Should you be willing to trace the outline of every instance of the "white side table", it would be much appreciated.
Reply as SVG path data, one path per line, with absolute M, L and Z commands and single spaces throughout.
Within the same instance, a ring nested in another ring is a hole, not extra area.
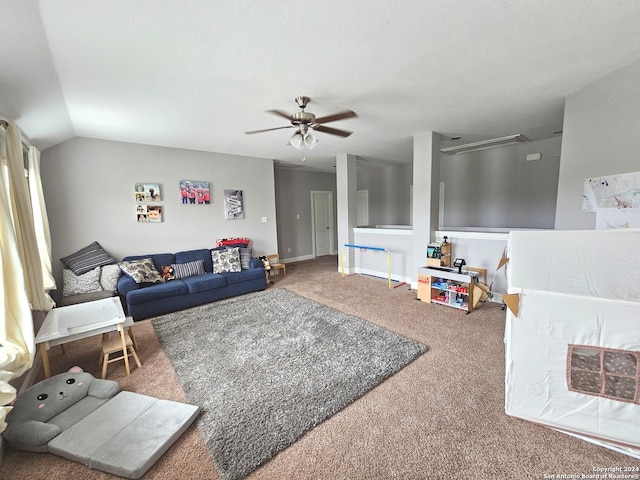
M 114 331 L 119 331 L 124 348 L 126 352 L 125 328 L 133 326 L 133 318 L 125 316 L 119 297 L 110 297 L 104 299 L 56 308 L 49 311 L 35 339 L 35 343 L 40 345 L 43 362 L 44 372 L 46 379 L 51 376 L 48 351 L 52 346 L 59 345 L 81 339 Z M 126 371 L 129 372 L 129 365 L 128 358 L 125 358 Z

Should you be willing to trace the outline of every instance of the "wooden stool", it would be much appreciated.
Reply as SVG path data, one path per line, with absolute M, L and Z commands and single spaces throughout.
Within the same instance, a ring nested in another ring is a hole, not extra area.
M 108 335 L 103 335 L 102 348 L 102 354 L 100 358 L 100 363 L 102 363 L 102 379 L 106 378 L 106 372 L 108 364 L 120 360 L 125 360 L 126 374 L 128 377 L 130 373 L 128 358 L 133 357 L 138 367 L 141 368 L 141 363 L 136 353 L 132 339 L 128 333 L 123 331 L 119 331 L 117 336 L 113 338 L 109 338 Z M 120 351 L 122 355 L 110 359 L 109 356 L 114 353 L 119 353 Z M 121 335 L 124 335 L 126 348 L 123 350 L 123 341 Z

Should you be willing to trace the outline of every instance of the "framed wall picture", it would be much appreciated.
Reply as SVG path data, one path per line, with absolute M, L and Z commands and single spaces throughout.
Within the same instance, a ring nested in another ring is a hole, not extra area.
M 181 180 L 179 183 L 179 192 L 181 203 L 187 205 L 207 205 L 211 203 L 210 199 L 211 197 L 210 182 L 193 180 Z
M 224 199 L 225 215 L 225 219 L 244 219 L 243 190 L 224 190 Z
M 136 221 L 139 223 L 159 223 L 163 221 L 162 212 L 162 206 L 158 205 L 148 205 L 136 205 Z
M 134 183 L 135 194 L 136 202 L 158 202 L 162 200 L 161 195 L 161 189 L 159 184 L 149 183 Z

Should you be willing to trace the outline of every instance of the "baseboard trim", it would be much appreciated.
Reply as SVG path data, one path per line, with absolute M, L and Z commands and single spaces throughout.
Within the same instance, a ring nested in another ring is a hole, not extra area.
M 287 263 L 291 263 L 303 261 L 312 260 L 317 257 L 315 257 L 313 254 L 309 255 L 308 255 L 296 257 L 286 258 L 287 259 L 281 258 L 281 262 L 287 264 Z

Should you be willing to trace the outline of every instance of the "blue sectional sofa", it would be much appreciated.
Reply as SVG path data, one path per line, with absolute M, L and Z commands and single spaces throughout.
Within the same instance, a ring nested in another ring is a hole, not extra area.
M 151 284 L 145 283 L 137 283 L 130 275 L 123 274 L 118 281 L 118 292 L 128 313 L 136 321 L 216 301 L 221 299 L 266 289 L 266 277 L 262 262 L 257 258 L 250 258 L 249 268 L 244 268 L 238 272 L 213 273 L 212 251 L 220 249 L 214 248 L 171 253 L 140 255 L 125 257 L 122 262 L 127 262 L 151 258 L 156 269 L 160 275 L 164 266 L 175 264 L 185 264 L 199 260 L 203 260 L 205 273 Z

